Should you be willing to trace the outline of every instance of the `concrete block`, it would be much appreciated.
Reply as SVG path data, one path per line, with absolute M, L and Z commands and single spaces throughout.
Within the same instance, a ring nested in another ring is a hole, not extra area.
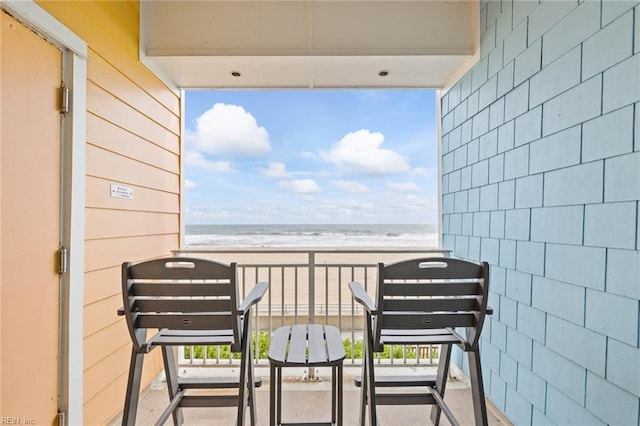
M 503 96 L 514 88 L 514 62 L 509 62 L 498 74 L 498 79 L 497 94 L 498 98 Z
M 548 417 L 541 412 L 538 408 L 534 407 L 533 409 L 532 418 L 532 425 L 541 426 L 556 426 L 556 423 L 554 422 Z
M 443 155 L 442 158 L 442 173 L 447 174 L 445 173 L 449 173 L 454 170 L 454 156 L 452 152 Z
M 522 425 L 527 425 L 532 424 L 532 404 L 519 393 L 514 390 L 511 386 L 507 386 L 506 403 L 506 414 L 515 424 Z
M 581 80 L 581 47 L 577 46 L 548 65 L 537 74 L 531 78 L 530 85 L 530 104 L 532 107 L 540 104 L 554 97 L 579 84 Z
M 586 408 L 608 424 L 614 426 L 623 426 L 637 424 L 639 417 L 639 408 L 638 398 L 590 372 L 588 372 L 587 380 Z
M 495 102 L 490 105 L 489 110 L 489 129 L 492 130 L 498 127 L 504 123 L 504 98 L 502 97 Z
M 607 339 L 604 335 L 596 333 L 586 328 L 558 318 L 550 314 L 547 318 L 546 346 L 550 349 L 560 354 L 586 369 L 604 377 L 607 357 L 606 350 L 606 343 Z
M 468 119 L 468 120 L 464 122 L 461 126 L 461 144 L 465 144 L 471 141 L 472 137 L 472 123 L 473 123 L 472 119 Z
M 490 158 L 489 161 L 489 183 L 496 183 L 502 181 L 504 177 L 504 157 L 503 153 L 498 155 Z
M 461 128 L 458 124 L 454 124 L 458 127 L 456 127 L 448 134 L 449 138 L 449 149 L 452 150 L 456 149 L 461 146 Z
M 627 58 L 633 54 L 633 11 L 629 10 L 626 14 L 608 25 L 588 39 L 584 41 L 582 49 L 583 53 L 582 75 L 583 81 L 605 70 Z
M 483 367 L 497 372 L 499 371 L 500 355 L 500 350 L 490 343 L 485 340 L 482 345 L 481 350 L 481 356 Z
M 516 388 L 517 382 L 517 362 L 512 358 L 505 352 L 502 352 L 500 362 L 500 377 L 508 384 L 507 388 L 512 387 Z M 509 402 L 505 405 L 509 408 Z
M 531 305 L 531 300 L 532 278 L 531 274 L 513 270 L 507 270 L 506 274 L 506 296 L 517 301 L 527 305 Z M 518 245 L 522 244 L 518 241 Z
M 481 32 L 480 37 L 480 57 L 483 58 L 487 57 L 490 52 L 493 51 L 496 45 L 496 27 L 494 22 L 490 27 Z
M 586 298 L 586 319 L 585 323 L 588 328 L 616 339 L 633 346 L 638 346 L 638 300 L 594 290 L 587 289 Z M 602 307 L 606 307 L 606 311 L 603 311 Z
M 600 2 L 588 1 L 582 3 L 548 31 L 544 35 L 542 59 L 543 68 L 570 50 L 577 46 L 600 29 Z
M 449 143 L 449 134 L 447 134 L 442 136 L 442 154 L 445 154 L 450 152 Z
M 461 189 L 463 190 L 471 188 L 472 182 L 472 167 L 470 166 L 464 167 L 466 168 L 461 169 Z
M 606 379 L 612 383 L 637 397 L 640 397 L 640 374 L 631 374 L 633 371 L 638 372 L 640 367 L 640 348 L 633 346 L 627 345 L 614 339 L 607 339 L 607 372 Z
M 547 243 L 546 247 L 545 262 L 545 276 L 549 278 L 573 284 L 580 285 L 599 290 L 604 291 L 606 256 L 606 250 L 602 248 L 589 247 L 578 245 L 564 245 Z
M 609 113 L 587 122 L 583 124 L 582 141 L 582 157 L 584 162 L 602 159 L 632 152 L 633 148 L 634 118 L 633 105 Z
M 499 244 L 500 240 L 493 238 L 481 238 L 481 251 L 480 258 L 485 261 L 489 262 L 490 264 L 497 265 L 499 264 Z
M 585 208 L 584 239 L 584 245 L 603 247 L 626 249 L 633 249 L 636 244 L 636 202 L 625 202 L 623 203 L 611 203 L 588 205 Z
M 640 251 L 634 250 L 627 250 L 607 249 L 607 256 L 606 285 L 606 292 L 640 300 L 640 270 Z
M 536 276 L 533 276 L 532 293 L 532 306 L 538 309 L 580 325 L 584 324 L 585 310 L 585 291 L 583 287 L 567 284 L 562 282 Z
M 472 74 L 468 73 L 460 80 L 460 99 L 463 100 L 467 98 L 471 93 L 471 75 Z
M 449 214 L 443 214 L 442 219 L 442 232 L 446 234 L 449 234 L 450 232 L 450 219 L 451 215 Z
M 492 318 L 490 322 L 491 328 L 491 343 L 502 352 L 506 351 L 507 345 L 507 327 L 502 323 Z M 487 325 L 485 321 L 485 327 Z
M 482 109 L 488 106 L 497 99 L 497 75 L 495 75 L 490 78 L 480 87 L 479 92 L 479 108 Z
M 454 116 L 453 112 L 448 112 L 450 113 L 445 114 L 442 119 L 442 133 L 445 134 L 449 133 L 453 128 L 454 120 Z
M 543 113 L 543 135 L 545 136 L 570 127 L 588 120 L 600 115 L 601 111 L 602 95 L 602 83 L 600 74 L 559 95 L 544 104 Z M 584 4 L 595 4 L 593 1 Z
M 499 194 L 498 205 L 499 209 L 503 210 L 508 209 L 513 209 L 515 206 L 515 180 L 510 180 L 508 181 L 504 181 L 499 183 Z
M 462 234 L 465 235 L 472 235 L 473 229 L 473 219 L 474 213 L 466 213 L 462 215 Z
M 540 310 L 526 305 L 520 304 L 518 310 L 517 316 L 518 328 L 517 327 L 518 332 L 534 340 L 544 344 L 546 340 L 546 320 L 547 314 Z
M 518 303 L 514 300 L 507 297 L 501 296 L 500 301 L 500 321 L 506 325 L 512 328 L 516 328 L 517 324 L 517 309 Z
M 502 153 L 511 149 L 515 146 L 515 121 L 511 120 L 498 128 L 498 152 Z
M 441 104 L 441 112 L 443 116 L 449 112 L 449 93 L 448 93 L 443 96 L 442 96 L 440 100 Z
M 453 215 L 448 215 L 449 219 L 449 229 L 448 233 L 451 234 L 461 235 L 462 233 L 462 214 L 451 214 Z
M 455 236 L 448 234 L 444 234 L 443 237 L 443 248 L 454 251 L 454 248 Z
M 522 114 L 528 110 L 529 104 L 529 79 L 505 95 L 505 121 L 508 121 Z
M 635 121 L 634 127 L 635 125 L 634 136 L 634 150 L 636 151 L 640 151 L 640 102 L 639 102 L 635 104 L 635 118 L 634 123 Z M 638 13 L 640 14 L 640 9 L 638 9 Z M 640 18 L 639 20 L 636 21 L 640 21 Z
M 458 82 L 451 88 L 447 94 L 449 98 L 449 105 L 450 111 L 454 109 L 458 106 L 461 100 L 460 95 L 460 82 Z
M 580 403 L 584 400 L 586 383 L 585 374 L 585 369 L 541 344 L 533 342 L 533 371 L 552 386 L 559 390 L 571 399 Z M 548 386 L 547 393 L 547 407 L 549 407 L 550 401 L 549 394 L 550 390 Z M 581 424 L 579 423 L 568 423 L 571 424 Z
M 602 25 L 605 26 L 618 17 L 628 11 L 632 9 L 637 4 L 637 0 L 618 0 L 616 1 L 608 1 L 603 3 L 602 8 Z
M 462 168 L 467 165 L 467 146 L 465 145 L 458 148 L 453 151 L 453 170 L 457 170 Z
M 542 107 L 540 106 L 529 111 L 515 119 L 515 146 L 520 146 L 528 143 L 541 137 L 542 127 Z
M 627 201 L 640 200 L 640 151 L 634 153 L 612 158 L 605 160 L 605 169 L 604 198 L 605 202 Z
M 496 210 L 498 206 L 498 184 L 493 184 L 480 187 L 480 200 L 479 211 L 487 211 Z
M 514 28 L 512 32 L 507 35 L 504 40 L 504 56 L 503 60 L 505 65 L 510 62 L 526 49 L 527 45 L 527 22 L 521 22 L 518 26 Z
M 490 236 L 493 238 L 504 238 L 505 218 L 505 211 L 490 211 Z M 497 185 L 494 186 L 497 188 Z M 482 198 L 482 191 L 481 196 Z
M 478 237 L 469 237 L 469 249 L 468 258 L 473 261 L 479 262 L 481 260 L 480 257 L 480 238 Z
M 528 22 L 529 20 L 529 42 L 530 44 L 539 38 L 557 24 L 563 18 L 579 5 L 574 1 L 569 1 L 555 2 L 551 2 L 543 2 L 530 12 Z
M 608 112 L 632 104 L 640 99 L 640 78 L 630 78 L 630 76 L 637 76 L 640 71 L 640 55 L 635 55 L 605 71 L 603 75 L 603 112 Z
M 506 383 L 498 375 L 497 371 L 493 370 L 491 376 L 491 386 L 489 390 L 489 396 L 492 401 L 500 410 L 504 412 L 505 408 L 506 394 Z
M 531 211 L 528 209 L 517 209 L 515 210 L 507 210 L 505 217 L 505 237 L 509 239 L 529 241 L 531 220 Z
M 480 237 L 489 237 L 490 231 L 490 212 L 481 212 L 477 213 L 474 213 L 473 218 L 473 229 L 474 231 L 473 236 Z
M 473 116 L 473 120 L 472 137 L 477 138 L 487 132 L 489 128 L 489 109 L 485 108 Z
M 635 36 L 634 45 L 635 46 L 634 50 L 634 54 L 640 53 L 640 19 L 635 18 L 635 27 L 634 32 Z M 634 12 L 636 17 L 640 16 L 640 6 L 636 6 L 638 7 L 635 7 L 635 12 Z
M 581 147 L 581 130 L 580 126 L 575 126 L 570 128 L 543 138 L 530 144 L 530 173 L 538 173 L 578 164 L 580 163 Z
M 552 386 L 547 386 L 547 393 L 546 416 L 552 420 L 555 424 L 562 425 L 578 425 L 601 426 L 605 426 L 605 423 L 582 406 L 583 401 L 576 402 L 576 398 L 572 399 L 560 390 Z M 581 385 L 585 385 L 583 382 Z
M 602 160 L 593 162 L 551 171 L 545 174 L 544 185 L 544 205 L 547 206 L 599 203 L 603 201 L 603 185 L 604 169 Z
M 474 67 L 471 71 L 471 91 L 474 92 L 478 91 L 483 84 L 487 81 L 488 77 L 488 57 L 483 57 Z
M 511 179 L 528 175 L 529 171 L 529 145 L 525 145 L 505 152 L 505 168 L 504 173 L 505 179 Z
M 477 91 L 473 91 L 467 99 L 467 105 L 468 117 L 472 117 L 476 115 L 478 113 L 479 109 L 479 92 Z
M 477 162 L 472 165 L 472 186 L 476 187 L 488 184 L 489 174 L 489 163 L 487 159 Z
M 532 11 L 538 7 L 538 1 L 515 1 L 512 7 L 513 13 L 512 11 L 513 19 L 513 25 L 516 26 L 521 23 L 521 21 L 527 17 Z
M 514 84 L 517 85 L 528 79 L 541 70 L 541 61 L 542 43 L 540 39 L 539 39 L 528 47 L 526 50 L 515 59 L 514 72 Z
M 454 242 L 454 255 L 459 257 L 468 258 L 468 237 L 464 236 L 456 235 Z
M 538 207 L 542 207 L 543 203 L 543 173 L 529 176 L 516 179 L 516 197 L 515 202 L 517 208 Z
M 502 7 L 501 14 L 497 17 L 496 22 L 496 40 L 498 44 L 505 39 L 512 30 L 513 27 L 512 22 L 512 9 L 511 4 L 506 2 L 502 2 Z
M 468 191 L 461 191 L 454 194 L 454 213 L 463 213 L 468 211 Z
M 545 247 L 544 243 L 523 241 L 517 241 L 517 246 L 516 267 L 518 270 L 540 276 L 544 275 L 544 259 Z
M 468 191 L 468 211 L 471 212 L 477 212 L 480 210 L 479 207 L 479 192 L 480 194 L 479 188 L 473 188 Z
M 500 239 L 500 260 L 499 265 L 505 268 L 515 269 L 516 265 L 516 241 L 512 240 Z
M 479 139 L 479 159 L 484 159 L 488 158 L 497 154 L 497 150 L 498 130 L 494 129 L 483 135 Z
M 488 74 L 489 78 L 495 77 L 502 68 L 503 60 L 503 51 L 504 45 L 502 42 L 498 42 L 496 47 L 489 53 L 488 58 Z
M 582 245 L 583 231 L 583 219 L 584 215 L 582 206 L 568 206 L 566 207 L 548 207 L 532 209 L 531 214 L 531 240 L 549 243 L 558 243 L 565 244 Z
M 530 369 L 532 364 L 532 356 L 533 340 L 529 337 L 522 334 L 511 328 L 507 328 L 507 353 L 519 363 L 519 369 Z

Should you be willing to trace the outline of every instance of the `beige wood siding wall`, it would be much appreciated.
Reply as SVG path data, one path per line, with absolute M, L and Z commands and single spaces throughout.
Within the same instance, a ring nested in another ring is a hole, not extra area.
M 73 1 L 57 2 L 39 1 L 40 5 L 83 39 L 89 45 L 87 95 L 86 195 L 84 322 L 84 425 L 105 424 L 122 410 L 130 355 L 130 340 L 123 320 L 116 316 L 116 309 L 122 305 L 120 289 L 120 264 L 126 260 L 134 261 L 166 255 L 179 246 L 180 136 L 180 99 L 138 61 L 139 5 L 137 1 L 101 2 Z M 143 380 L 146 386 L 160 371 L 161 363 L 157 355 L 148 359 Z M 133 188 L 134 200 L 110 198 L 111 183 Z

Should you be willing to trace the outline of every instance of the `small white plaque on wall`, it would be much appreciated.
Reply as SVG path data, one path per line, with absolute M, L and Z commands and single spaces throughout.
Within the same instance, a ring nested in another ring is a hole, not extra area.
M 110 187 L 111 193 L 111 197 L 114 198 L 132 199 L 134 198 L 133 193 L 133 189 L 131 188 L 115 184 L 111 184 Z

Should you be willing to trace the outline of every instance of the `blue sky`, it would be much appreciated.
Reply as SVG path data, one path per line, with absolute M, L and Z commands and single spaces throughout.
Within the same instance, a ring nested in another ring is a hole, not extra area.
M 185 211 L 187 224 L 241 224 L 400 223 L 437 224 L 436 132 L 434 91 L 427 90 L 351 90 L 211 90 L 186 92 L 185 117 Z

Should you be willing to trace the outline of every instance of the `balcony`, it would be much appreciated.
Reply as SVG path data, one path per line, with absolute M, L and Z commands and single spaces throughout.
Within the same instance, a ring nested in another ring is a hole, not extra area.
M 379 249 L 308 249 L 304 248 L 282 249 L 192 249 L 174 250 L 175 255 L 214 259 L 218 261 L 238 263 L 241 294 L 246 294 L 257 281 L 268 281 L 271 288 L 254 310 L 254 338 L 255 363 L 256 375 L 263 378 L 263 385 L 257 389 L 257 404 L 259 424 L 267 424 L 269 409 L 269 367 L 266 355 L 270 336 L 279 326 L 300 323 L 318 323 L 335 325 L 341 330 L 346 351 L 344 385 L 345 424 L 358 424 L 359 389 L 355 387 L 353 378 L 360 372 L 363 313 L 361 307 L 352 300 L 347 284 L 355 280 L 361 282 L 373 294 L 375 290 L 377 262 L 390 262 L 409 257 L 448 255 L 448 251 L 440 249 L 383 248 Z M 284 396 L 284 421 L 324 420 L 329 413 L 330 393 L 330 368 L 287 368 L 282 371 L 285 375 Z M 178 360 L 181 375 L 195 377 L 211 375 L 224 375 L 226 371 L 239 367 L 239 363 L 229 352 L 216 347 L 185 347 L 178 350 Z M 439 346 L 416 347 L 392 346 L 378 358 L 379 365 L 390 373 L 400 365 L 410 365 L 413 370 L 434 374 L 438 364 Z M 465 375 L 453 365 L 447 392 L 447 401 L 462 424 L 473 424 L 470 390 Z M 166 385 L 161 375 L 142 395 L 138 412 L 138 424 L 150 424 L 154 422 L 167 403 Z M 380 411 L 381 421 L 386 424 L 423 424 L 431 407 L 403 407 L 400 420 L 398 411 L 384 405 Z M 234 424 L 235 410 L 206 409 L 184 410 L 186 424 Z M 492 425 L 509 424 L 503 415 L 489 403 L 489 420 Z M 112 424 L 119 424 L 117 418 Z

